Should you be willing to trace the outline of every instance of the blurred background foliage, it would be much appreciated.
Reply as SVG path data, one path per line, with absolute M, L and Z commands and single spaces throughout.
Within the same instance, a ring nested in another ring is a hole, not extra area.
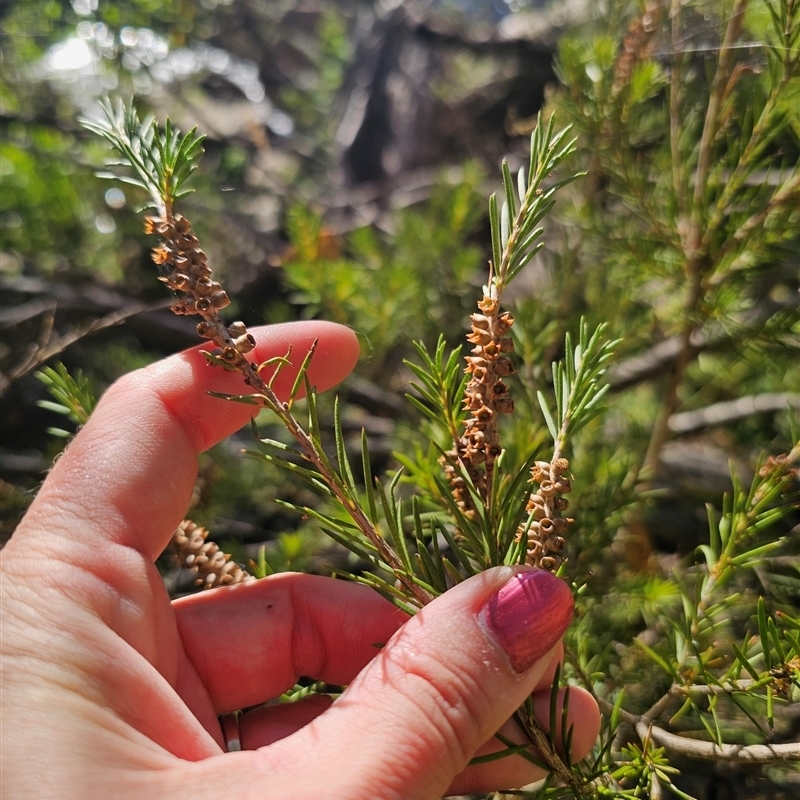
M 361 428 L 369 433 L 374 468 L 396 469 L 398 453 L 419 485 L 438 458 L 418 432 L 437 436 L 406 401 L 414 339 L 459 345 L 484 279 L 489 243 L 485 196 L 498 188 L 498 164 L 504 156 L 514 169 L 525 161 L 528 135 L 542 106 L 573 126 L 579 150 L 567 169 L 586 173 L 560 201 L 546 228 L 547 246 L 514 286 L 518 410 L 504 434 L 510 453 L 524 454 L 547 438 L 535 394 L 551 382 L 550 366 L 582 316 L 623 340 L 611 369 L 609 411 L 583 431 L 571 456 L 576 516 L 569 572 L 586 580 L 582 603 L 582 658 L 612 683 L 622 677 L 642 706 L 664 679 L 647 670 L 642 649 L 618 643 L 658 637 L 661 616 L 681 608 L 678 564 L 691 574 L 693 549 L 709 540 L 706 504 L 719 507 L 733 473 L 749 484 L 760 453 L 788 453 L 796 441 L 800 385 L 800 198 L 796 180 L 800 141 L 800 88 L 796 77 L 781 84 L 766 0 L 749 3 L 705 172 L 700 143 L 731 1 L 665 2 L 634 2 L 445 0 L 371 3 L 366 0 L 279 0 L 259 3 L 224 0 L 9 0 L 0 7 L 0 250 L 1 534 L 8 538 L 62 443 L 46 432 L 65 421 L 36 403 L 48 397 L 34 371 L 57 361 L 84 372 L 97 395 L 119 375 L 195 343 L 193 323 L 171 315 L 154 273 L 134 191 L 94 176 L 107 151 L 77 120 L 97 115 L 97 100 L 105 95 L 133 96 L 140 110 L 207 133 L 205 156 L 183 207 L 233 302 L 232 315 L 250 325 L 315 316 L 350 324 L 361 336 L 364 360 L 343 387 L 344 423 L 357 453 Z M 190 515 L 243 563 L 263 546 L 272 569 L 358 568 L 349 556 L 274 502 L 320 503 L 288 475 L 238 454 L 251 440 L 248 431 L 204 455 Z M 758 594 L 787 609 L 800 603 L 797 512 L 768 536 L 788 535 L 786 548 L 733 582 L 745 600 L 731 630 L 742 634 Z M 751 785 L 731 768 L 716 774 L 733 797 L 750 797 Z M 686 259 L 694 223 L 704 233 L 702 259 Z M 780 736 L 798 737 L 800 717 L 787 713 Z M 756 152 L 746 149 L 761 118 L 766 126 Z M 713 796 L 700 771 L 692 792 Z M 172 573 L 172 587 L 186 591 L 192 581 Z M 774 199 L 789 184 L 788 200 Z

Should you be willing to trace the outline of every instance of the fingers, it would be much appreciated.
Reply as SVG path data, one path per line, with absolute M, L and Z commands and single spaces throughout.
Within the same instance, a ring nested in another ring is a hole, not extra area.
M 311 722 L 330 707 L 333 700 L 327 696 L 317 695 L 297 702 L 272 706 L 264 706 L 244 714 L 241 719 L 239 731 L 242 749 L 252 750 L 269 745 L 290 735 Z
M 107 391 L 89 421 L 56 464 L 11 543 L 43 529 L 48 537 L 48 549 L 55 547 L 58 536 L 72 557 L 82 543 L 90 550 L 116 543 L 135 548 L 153 560 L 162 550 L 185 511 L 195 481 L 197 455 L 248 422 L 255 408 L 209 396 L 206 392 L 248 393 L 240 375 L 207 364 L 198 347 L 124 376 Z M 358 357 L 358 340 L 348 328 L 325 322 L 303 322 L 251 330 L 258 343 L 252 357 L 258 362 L 286 354 L 291 345 L 294 365 L 300 364 L 316 338 L 320 340 L 309 370 L 310 381 L 321 390 L 337 384 L 350 372 Z M 286 368 L 276 381 L 275 390 L 286 395 L 297 369 Z
M 368 587 L 339 580 L 296 573 L 286 573 L 242 585 L 197 594 L 174 602 L 173 606 L 184 649 L 209 695 L 217 714 L 266 702 L 292 687 L 301 675 L 335 684 L 348 684 L 375 656 L 408 617 Z M 190 706 L 190 687 L 178 685 L 177 689 Z
M 300 675 L 335 683 L 347 683 L 380 652 L 379 643 L 385 643 L 408 618 L 367 587 L 317 576 L 283 574 L 250 584 L 184 598 L 173 603 L 184 646 L 211 697 L 217 713 L 267 702 L 292 686 Z M 329 698 L 313 697 L 296 704 L 260 707 L 243 715 L 240 728 L 243 749 L 250 750 L 269 745 L 299 731 L 331 706 Z M 466 793 L 523 785 L 543 777 L 543 771 L 521 757 L 511 757 L 464 769 L 454 780 L 448 793 Z M 599 731 L 599 712 L 591 695 L 574 686 L 570 691 L 567 725 L 572 728 L 571 755 L 576 761 L 590 751 Z M 550 686 L 563 649 L 557 643 L 540 665 L 540 677 L 532 688 L 535 713 L 546 731 L 550 726 Z M 526 741 L 516 723 L 506 721 L 499 730 L 515 742 Z M 503 744 L 493 735 L 475 753 L 481 755 L 503 749 Z M 565 690 L 558 693 L 556 742 L 561 740 L 560 729 Z
M 269 786 L 279 795 L 282 788 L 295 797 L 324 795 L 342 797 L 439 798 L 476 752 L 500 728 L 538 684 L 556 653 L 555 649 L 572 615 L 572 598 L 567 585 L 547 572 L 520 568 L 494 568 L 472 578 L 433 601 L 402 627 L 332 707 L 294 734 L 252 754 L 245 768 L 258 785 Z M 315 770 L 300 777 L 290 769 L 307 752 L 314 752 Z M 349 765 L 344 783 L 332 793 L 323 776 L 341 773 L 341 763 Z

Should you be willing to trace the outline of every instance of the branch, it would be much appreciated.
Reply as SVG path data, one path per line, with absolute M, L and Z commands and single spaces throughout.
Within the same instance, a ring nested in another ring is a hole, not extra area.
M 620 391 L 644 381 L 658 376 L 672 367 L 680 353 L 682 340 L 680 336 L 672 336 L 661 341 L 641 353 L 616 363 L 609 368 L 605 378 L 612 392 Z M 757 333 L 770 318 L 783 309 L 796 309 L 794 300 L 786 305 L 764 300 L 745 314 L 730 318 L 737 330 L 746 335 Z M 731 326 L 715 323 L 704 330 L 696 329 L 692 332 L 689 342 L 695 352 L 728 345 L 734 338 L 731 334 Z
M 800 761 L 800 743 L 792 743 L 773 745 L 732 745 L 693 740 L 668 732 L 661 728 L 650 723 L 642 717 L 637 717 L 634 728 L 641 739 L 649 738 L 672 753 L 699 759 L 737 763 L 766 764 L 784 761 Z
M 789 408 L 800 408 L 800 393 L 767 393 L 742 397 L 736 400 L 717 403 L 697 410 L 672 415 L 669 419 L 669 428 L 673 433 L 685 434 L 709 427 L 727 424 L 760 413 L 770 413 L 785 410 Z
M 649 739 L 673 754 L 704 760 L 723 761 L 731 763 L 768 764 L 786 761 L 795 762 L 800 760 L 800 743 L 739 745 L 735 744 L 721 744 L 691 739 L 669 732 L 653 723 L 653 718 L 674 698 L 673 691 L 684 687 L 672 687 L 649 711 L 640 716 L 618 708 L 620 718 L 635 728 L 637 734 L 643 742 Z M 601 709 L 610 714 L 614 709 L 613 705 L 603 698 L 596 697 Z
M 169 306 L 171 301 L 165 300 L 152 303 L 135 303 L 130 306 L 79 326 L 68 333 L 58 337 L 53 341 L 49 340 L 52 329 L 52 316 L 46 328 L 46 335 L 24 359 L 5 374 L 0 374 L 0 397 L 4 394 L 13 382 L 28 374 L 81 339 L 94 333 L 117 325 L 129 318 L 143 312 L 156 310 Z
M 694 188 L 692 226 L 687 256 L 690 263 L 695 261 L 701 238 L 701 223 L 703 211 L 705 207 L 704 198 L 709 171 L 711 166 L 712 150 L 719 124 L 719 112 L 727 84 L 734 41 L 741 32 L 747 0 L 736 0 L 736 4 L 731 15 L 720 50 L 718 66 L 715 74 L 705 118 L 699 150 L 698 162 L 695 175 Z

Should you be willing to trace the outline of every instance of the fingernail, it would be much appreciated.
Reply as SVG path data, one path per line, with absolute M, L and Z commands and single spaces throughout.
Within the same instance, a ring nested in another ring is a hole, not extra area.
M 568 627 L 572 618 L 574 603 L 570 590 L 566 583 L 545 570 L 535 569 L 518 572 L 487 601 L 479 613 L 478 618 L 485 631 L 499 644 L 506 654 L 514 671 L 520 674 L 524 672 L 554 647 Z

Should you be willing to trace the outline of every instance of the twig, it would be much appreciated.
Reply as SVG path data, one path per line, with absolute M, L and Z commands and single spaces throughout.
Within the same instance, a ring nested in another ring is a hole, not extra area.
M 725 744 L 719 745 L 714 743 L 689 739 L 669 732 L 639 717 L 635 725 L 638 736 L 643 739 L 649 736 L 655 743 L 673 753 L 698 759 L 739 763 L 751 763 L 766 764 L 784 761 L 800 761 L 800 743 L 794 743 L 771 745 L 739 745 Z
M 687 257 L 690 264 L 694 261 L 696 252 L 700 244 L 703 213 L 705 209 L 704 200 L 711 163 L 713 145 L 719 126 L 719 112 L 728 81 L 734 42 L 741 32 L 748 0 L 736 0 L 720 50 L 718 65 L 712 85 L 702 133 L 695 176 L 692 206 L 692 223 L 688 243 Z
M 784 761 L 800 761 L 800 743 L 744 745 L 726 744 L 718 745 L 714 743 L 691 739 L 671 733 L 654 723 L 650 715 L 653 709 L 640 716 L 619 708 L 618 713 L 622 720 L 634 727 L 639 737 L 643 742 L 650 739 L 671 753 L 697 759 L 721 761 L 732 763 L 768 764 Z M 607 700 L 597 697 L 597 701 L 603 711 L 610 714 L 615 708 Z M 657 705 L 670 696 L 670 692 L 658 701 Z
M 683 217 L 686 212 L 686 190 L 684 174 L 681 168 L 680 145 L 681 120 L 680 115 L 680 89 L 682 53 L 676 49 L 673 53 L 671 61 L 670 103 L 669 107 L 670 129 L 670 142 L 672 166 L 673 190 L 675 194 L 679 216 Z M 681 0 L 672 0 L 670 14 L 672 21 L 672 42 L 678 41 L 680 37 L 681 9 Z
M 668 420 L 669 430 L 677 434 L 685 434 L 709 427 L 727 424 L 760 413 L 768 413 L 800 407 L 800 393 L 767 393 L 742 397 L 732 401 L 721 402 L 696 410 L 673 415 Z
M 52 328 L 52 314 L 49 323 L 46 337 L 40 337 L 40 342 L 32 353 L 16 366 L 4 375 L 0 376 L 0 398 L 12 383 L 28 374 L 84 337 L 119 324 L 125 320 L 146 311 L 151 311 L 169 307 L 171 300 L 162 300 L 152 303 L 137 303 L 77 327 L 70 332 L 52 342 L 49 341 Z

